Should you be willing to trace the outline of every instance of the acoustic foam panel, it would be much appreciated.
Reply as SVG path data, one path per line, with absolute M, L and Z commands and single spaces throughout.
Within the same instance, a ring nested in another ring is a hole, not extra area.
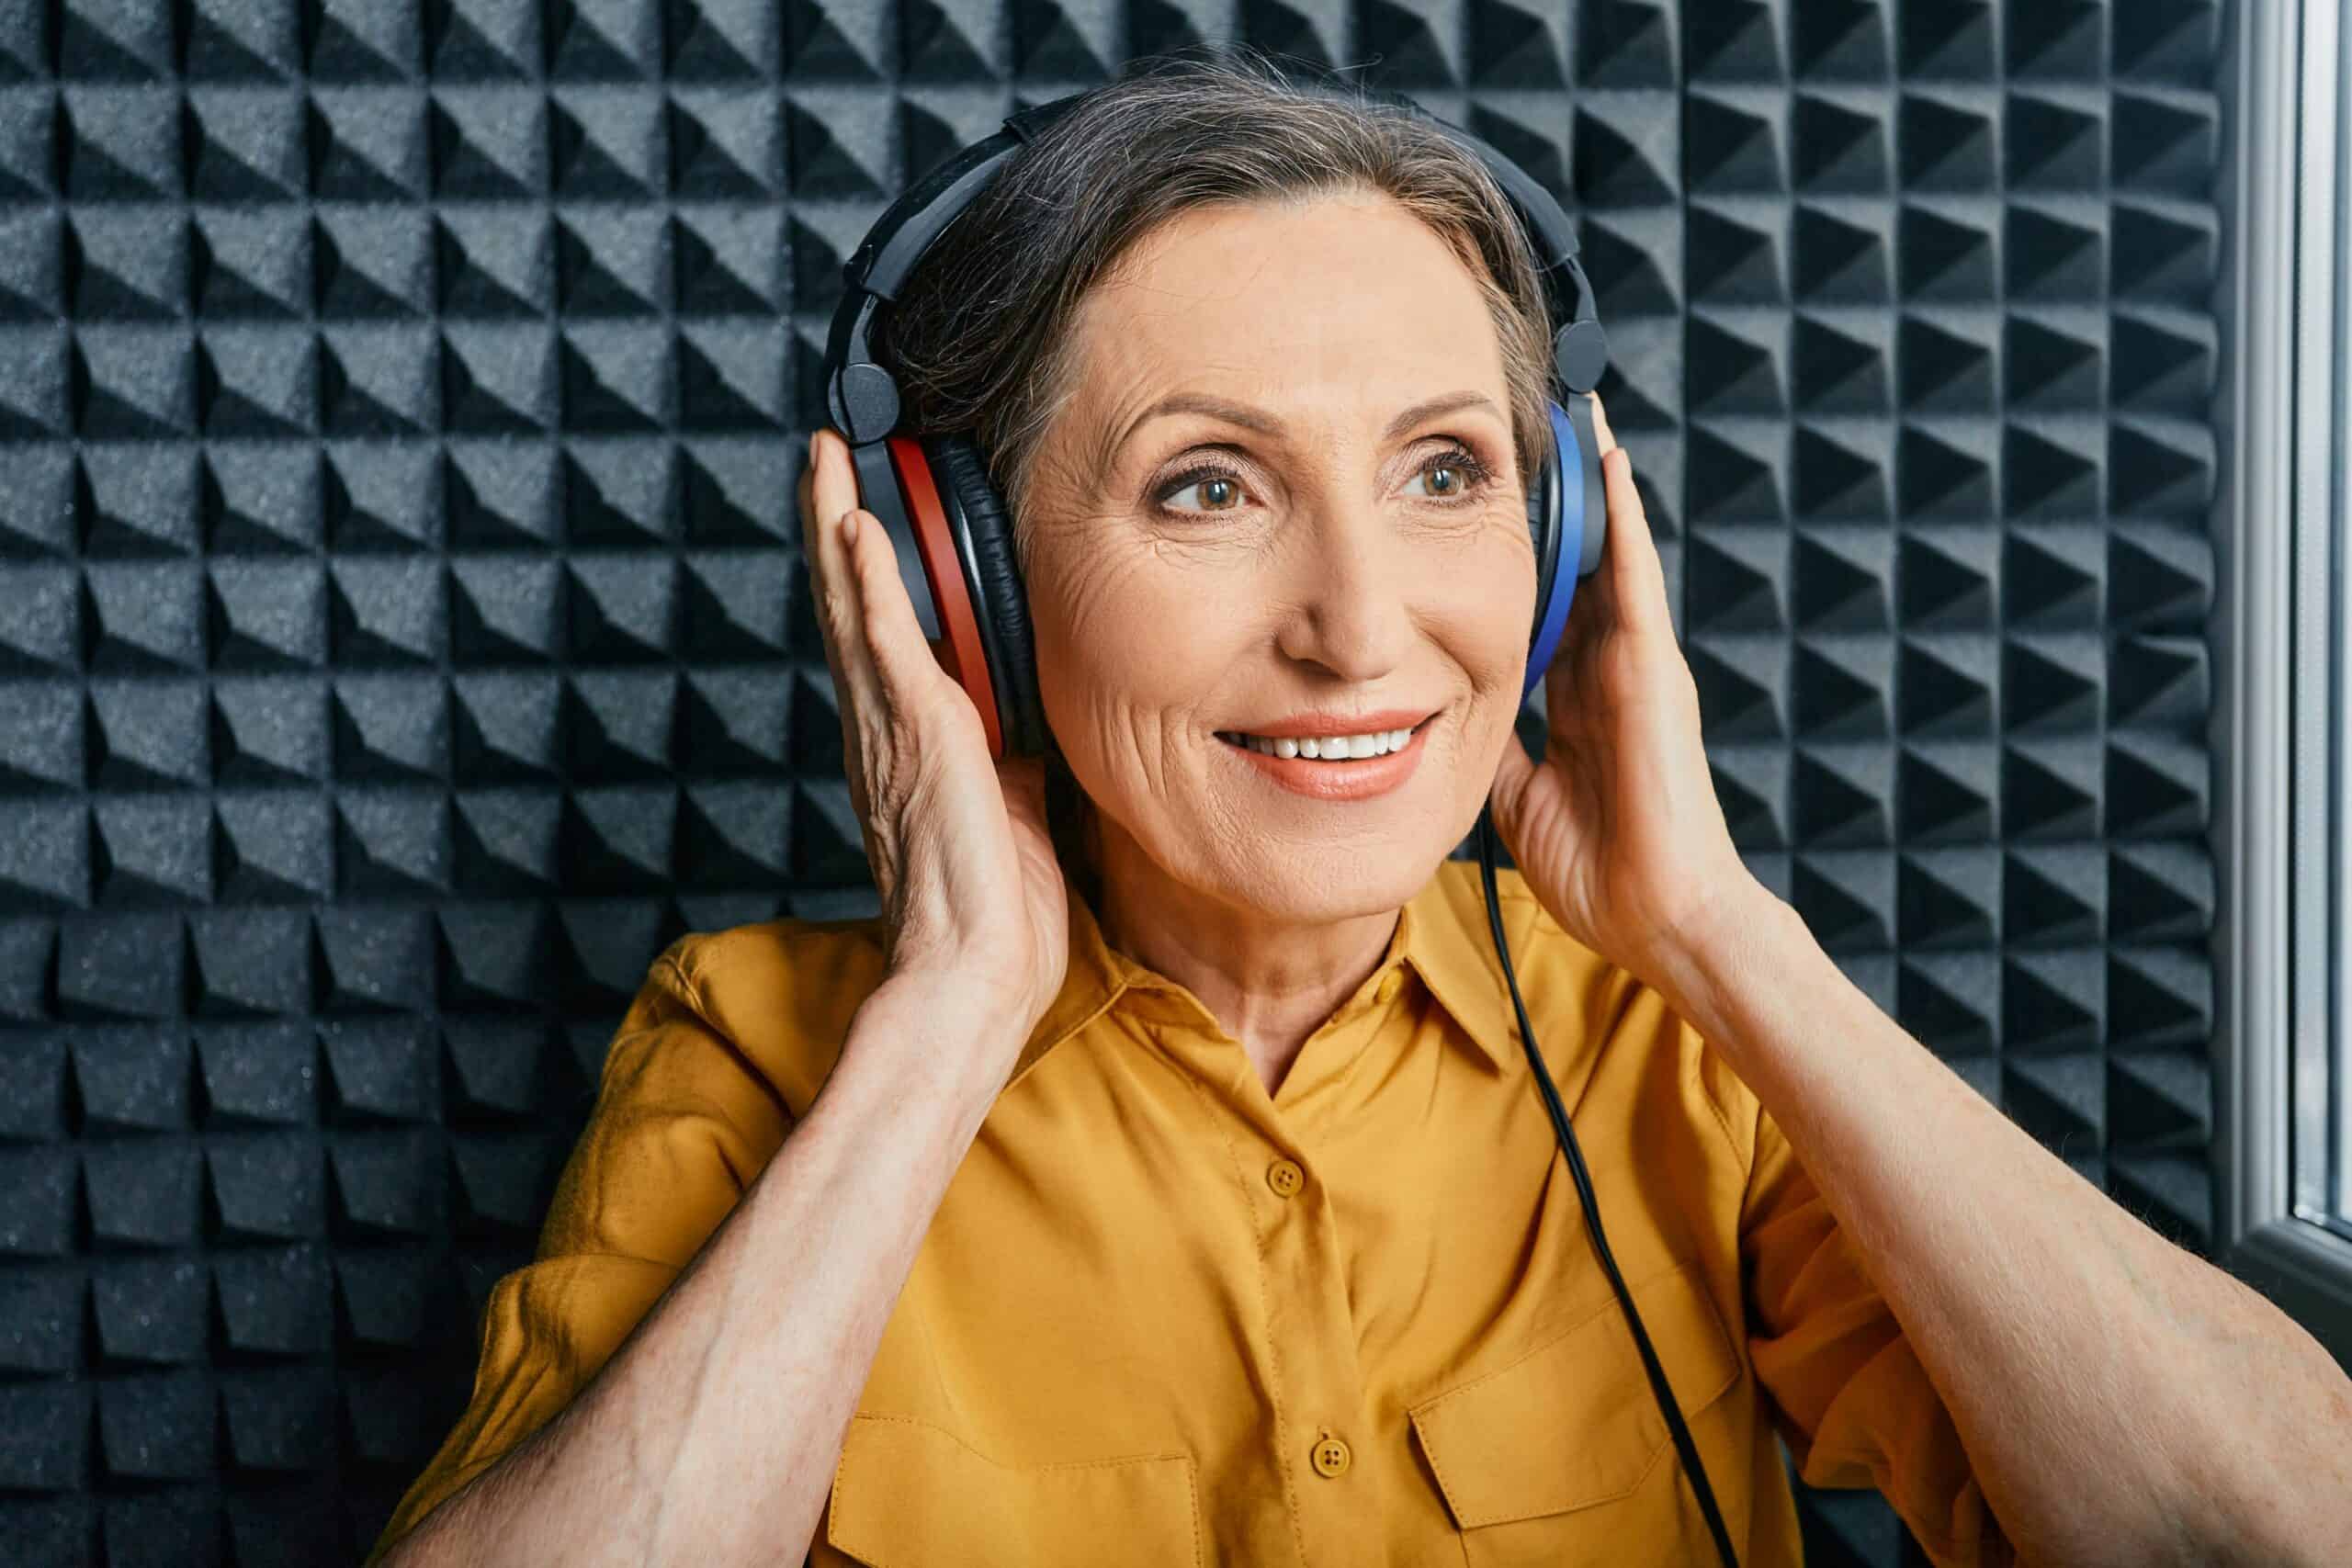
M 1638 468 L 1703 705 L 1716 782 L 1742 848 L 1869 993 L 2089 1179 L 2193 1247 L 2211 1237 L 2208 667 L 2220 8 L 2202 0 L 1622 3 L 933 0 L 74 0 L 0 6 L 0 1558 L 14 1563 L 321 1563 L 362 1551 L 466 1397 L 474 1314 L 494 1278 L 526 1261 L 621 1010 L 659 948 L 684 930 L 872 908 L 789 509 L 842 258 L 889 196 L 1010 110 L 1104 78 L 1133 54 L 1232 37 L 1406 89 L 1521 160 L 1576 213 L 1616 360 L 1603 394 Z M 1878 1565 L 1925 1560 L 1872 1494 L 1804 1496 L 1814 1562 Z

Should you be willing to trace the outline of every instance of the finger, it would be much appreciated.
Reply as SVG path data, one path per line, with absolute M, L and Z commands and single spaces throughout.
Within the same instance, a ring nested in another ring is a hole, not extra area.
M 832 620 L 826 576 L 822 568 L 822 525 L 819 520 L 813 497 L 813 480 L 817 467 L 817 442 L 811 436 L 797 483 L 797 513 L 800 527 L 800 540 L 808 592 L 820 636 L 820 648 L 829 671 L 838 684 L 840 676 L 832 633 Z
M 1604 604 L 1584 604 L 1589 592 L 1596 599 L 1603 596 L 1589 590 L 1578 593 L 1578 604 L 1572 608 L 1571 620 L 1583 616 L 1583 626 L 1563 640 L 1543 683 L 1547 755 L 1561 755 L 1574 741 L 1583 694 L 1581 689 L 1591 657 L 1589 650 L 1600 640 L 1604 628 L 1611 623 L 1611 614 Z
M 804 549 L 808 547 L 809 531 L 814 514 L 812 484 L 815 468 L 815 441 L 813 434 L 810 440 L 804 447 L 804 457 L 796 482 L 796 514 L 802 531 Z
M 802 554 L 808 577 L 808 585 L 829 666 L 834 660 L 833 634 L 835 629 L 834 601 L 836 575 L 826 571 L 827 538 L 832 517 L 820 511 L 815 496 L 817 475 L 822 464 L 827 432 L 820 428 L 809 439 L 797 486 L 797 502 Z
M 1606 416 L 1605 410 L 1597 392 L 1587 393 L 1591 400 L 1592 405 L 1591 412 L 1600 455 L 1604 457 L 1619 445 Z
M 998 761 L 997 771 L 1010 818 L 1035 829 L 1040 836 L 1050 837 L 1049 817 L 1046 800 L 1045 764 L 1043 758 L 1009 755 Z
M 1537 768 L 1514 731 L 1508 739 L 1498 761 L 1488 798 L 1491 815 L 1498 830 L 1503 833 L 1507 849 L 1514 837 L 1524 790 Z
M 860 632 L 883 691 L 902 704 L 921 698 L 945 674 L 924 636 L 899 565 L 895 543 L 873 513 L 854 507 L 849 515 L 856 519 L 855 536 L 848 545 L 849 569 L 854 575 L 860 611 Z
M 1614 621 L 1646 637 L 1671 630 L 1662 565 L 1634 478 L 1630 450 L 1614 445 L 1601 457 L 1608 520 L 1608 534 L 1604 555 L 1613 558 L 1606 576 Z
M 1611 481 L 1611 454 L 1622 450 L 1597 393 L 1588 393 L 1602 481 L 1605 514 L 1604 545 L 1604 569 L 1578 585 L 1568 630 L 1571 637 L 1590 639 L 1603 635 L 1618 619 L 1617 559 L 1608 558 L 1621 555 L 1616 536 L 1621 518 L 1621 499 Z
M 805 515 L 815 536 L 807 548 L 827 655 L 841 702 L 871 702 L 878 685 L 862 628 L 863 615 L 857 578 L 842 535 L 841 522 L 855 500 L 846 442 L 835 432 L 820 429 L 811 441 L 809 510 Z
M 811 497 L 819 519 L 829 524 L 835 521 L 856 502 L 855 470 L 847 440 L 841 433 L 828 426 L 817 430 L 811 443 Z
M 870 757 L 865 737 L 881 705 L 879 681 L 865 649 L 855 578 L 837 518 L 826 516 L 820 496 L 828 492 L 828 459 L 847 454 L 833 433 L 820 431 L 812 442 L 809 509 L 804 514 L 804 557 L 810 564 L 821 637 L 843 749 L 843 771 L 855 811 L 869 836 L 874 792 L 870 774 L 878 759 Z M 882 864 L 869 838 L 869 863 Z

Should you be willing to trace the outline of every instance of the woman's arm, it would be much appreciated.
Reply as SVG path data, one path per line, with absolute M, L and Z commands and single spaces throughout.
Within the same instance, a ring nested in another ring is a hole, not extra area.
M 652 1236 L 653 1264 L 683 1269 L 564 1406 L 441 1503 L 382 1560 L 398 1564 L 573 1562 L 588 1556 L 711 1567 L 804 1557 L 887 1322 L 947 1187 L 1035 1023 L 1058 992 L 1068 959 L 1068 896 L 1046 819 L 1042 764 L 1035 759 L 993 760 L 978 712 L 927 647 L 883 526 L 860 509 L 846 440 L 827 429 L 814 436 L 798 487 L 805 553 L 842 727 L 845 771 L 881 909 L 883 980 L 865 989 L 826 1084 L 789 1132 L 753 1149 L 740 1130 L 729 1172 L 761 1155 L 760 1172 L 729 1204 L 689 1258 L 669 1257 L 679 1231 Z M 575 1164 L 627 1195 L 619 1206 L 643 1216 L 678 1178 L 658 1129 L 632 1151 Z
M 1568 934 L 1650 984 L 1703 1034 L 1760 1100 L 1856 1247 L 1948 1409 L 2002 1530 L 2031 1561 L 2070 1564 L 2340 1562 L 2352 1532 L 2352 1384 L 2314 1340 L 2257 1294 L 2140 1224 L 1993 1107 L 1849 983 L 1791 908 L 1754 880 L 1733 842 L 1711 783 L 1695 682 L 1676 638 L 1660 561 L 1633 473 L 1595 401 L 1608 503 L 1607 549 L 1546 679 L 1547 749 L 1540 765 L 1513 742 L 1502 748 L 1490 805 L 1513 862 Z
M 1885 1015 L 1837 968 L 1792 908 L 1762 888 L 1726 906 L 1657 965 L 1659 989 L 1751 1089 L 1783 1132 L 1864 1262 L 1947 1406 L 1996 1517 L 2028 1562 L 2073 1564 L 2319 1564 L 2339 1562 L 2352 1534 L 2352 1383 L 2316 1341 L 2259 1294 L 2141 1224 L 2044 1148 Z
M 850 1420 L 919 1246 L 1020 1044 L 1017 1015 L 975 1002 L 993 990 L 905 974 L 885 981 L 858 1010 L 826 1086 L 709 1241 L 595 1377 L 562 1412 L 432 1512 L 385 1560 L 388 1568 L 620 1561 L 694 1563 L 699 1568 L 800 1561 L 817 1528 Z

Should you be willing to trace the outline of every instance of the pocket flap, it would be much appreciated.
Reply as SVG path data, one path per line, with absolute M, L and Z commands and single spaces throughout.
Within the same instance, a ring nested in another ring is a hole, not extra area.
M 1456 1523 L 1464 1529 L 1574 1509 L 1623 1497 L 1636 1487 L 1671 1441 L 1628 1325 L 1612 1292 L 1599 1307 L 1513 1362 L 1412 1405 L 1409 1416 Z M 1689 1266 L 1680 1266 L 1628 1287 L 1685 1420 L 1725 1393 L 1738 1376 L 1739 1360 L 1701 1282 Z
M 1163 1565 L 1199 1564 L 1201 1553 L 1193 1461 L 1187 1453 L 1170 1452 L 1025 1466 L 1000 1464 L 943 1428 L 906 1417 L 860 1415 L 853 1420 L 835 1476 L 826 1523 L 828 1543 L 862 1562 L 891 1568 L 942 1568 L 945 1565 L 1093 1568 L 1104 1562 Z

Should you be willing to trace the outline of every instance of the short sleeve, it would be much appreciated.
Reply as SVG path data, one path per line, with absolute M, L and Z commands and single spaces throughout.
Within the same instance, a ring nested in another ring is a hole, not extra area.
M 2017 1556 L 1987 1505 L 1948 1409 L 1846 1234 L 1775 1122 L 1758 1105 L 1754 1156 L 1743 1213 L 1741 1247 L 1751 1361 L 1776 1407 L 1779 1428 L 1806 1484 L 1830 1488 L 1876 1486 L 1939 1568 L 1965 1565 L 2008 1568 Z
M 593 1111 L 559 1179 L 534 1261 L 494 1283 L 481 1315 L 477 1368 L 470 1397 L 453 1430 L 401 1499 L 366 1562 L 371 1566 L 435 1508 L 553 1418 L 596 1374 L 698 1252 L 781 1145 L 792 1117 L 770 1077 L 716 1027 L 679 955 L 696 938 L 687 937 L 656 959 L 610 1045 Z

